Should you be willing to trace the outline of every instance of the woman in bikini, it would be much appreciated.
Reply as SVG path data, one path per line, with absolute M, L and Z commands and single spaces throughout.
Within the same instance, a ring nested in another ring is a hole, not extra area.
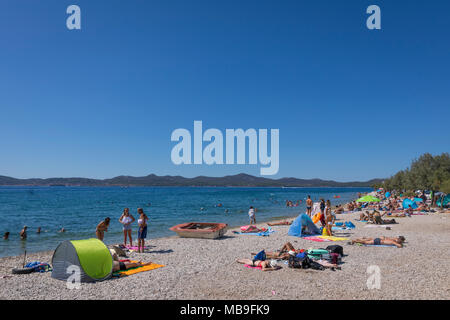
M 280 259 L 285 260 L 289 259 L 290 254 L 289 252 L 299 253 L 301 249 L 297 250 L 296 250 L 290 242 L 286 242 L 279 251 L 269 252 L 265 252 L 267 258 L 270 259 Z M 252 256 L 256 255 L 256 253 L 251 253 Z
M 253 267 L 261 267 L 262 269 L 262 271 L 271 271 L 280 269 L 280 267 L 276 265 L 276 263 L 271 260 L 263 260 L 265 261 L 257 260 L 254 261 L 250 259 L 239 259 L 235 261 L 242 264 L 244 264 L 249 265 Z
M 97 225 L 96 230 L 96 235 L 99 240 L 103 241 L 104 237 L 104 232 L 107 232 L 109 227 L 110 219 L 111 218 L 107 217 Z
M 325 214 L 325 224 L 324 228 L 326 228 L 328 235 L 330 236 L 334 235 L 332 233 L 332 228 L 334 221 L 334 216 L 332 215 L 331 208 L 331 204 L 329 200 L 328 199 L 326 203 Z
M 398 248 L 402 248 L 404 243 L 406 239 L 402 236 L 396 237 L 397 238 L 392 238 L 381 236 L 382 237 L 374 238 L 365 238 L 365 237 L 358 239 L 353 240 L 348 244 L 353 244 L 358 243 L 368 245 L 394 245 L 398 247 Z
M 128 237 L 130 242 L 130 246 L 132 246 L 132 232 L 131 225 L 135 220 L 135 219 L 129 212 L 129 208 L 125 208 L 120 218 L 119 217 L 119 222 L 123 224 L 124 241 L 124 245 L 126 248 L 127 242 L 127 235 Z

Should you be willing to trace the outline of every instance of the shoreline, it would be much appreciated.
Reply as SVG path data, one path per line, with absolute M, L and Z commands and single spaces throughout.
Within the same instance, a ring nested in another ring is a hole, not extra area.
M 261 221 L 254 225 L 258 226 L 258 225 L 262 224 L 273 223 L 289 219 L 295 219 L 300 213 L 295 214 L 297 215 L 287 216 L 281 216 L 273 218 L 267 219 L 262 219 Z M 55 246 L 55 249 L 51 250 L 49 250 L 31 251 L 27 252 L 27 256 L 33 254 L 46 253 L 53 252 L 56 248 Z M 166 236 L 151 238 L 146 239 L 146 243 L 149 241 L 168 238 L 178 237 L 175 233 L 174 235 Z M 226 232 L 231 231 L 232 231 L 239 228 L 241 226 L 239 225 L 229 225 Z M 16 255 L 0 256 L 0 260 L 3 258 L 8 258 L 21 257 L 24 255 L 22 254 L 20 255 Z M 110 243 L 108 242 L 104 244 L 107 246 L 117 245 L 117 243 Z M 336 203 L 341 205 L 347 202 L 345 201 L 341 201 L 343 202 Z M 95 238 L 95 234 L 93 234 L 92 238 Z M 333 205 L 333 210 L 336 206 L 337 205 Z M 60 241 L 56 246 L 61 243 Z
M 295 219 L 298 215 L 294 216 L 287 216 L 269 220 L 265 220 L 252 225 L 259 226 L 262 224 L 272 223 L 289 219 Z M 147 244 L 152 241 L 177 238 L 180 239 L 186 239 L 184 238 L 180 238 L 178 235 L 174 234 L 175 235 L 159 237 L 151 238 L 146 239 L 145 243 Z M 53 254 L 54 250 L 47 250 L 28 252 L 27 250 L 27 257 L 32 255 L 45 254 Z M 241 227 L 239 226 L 233 226 L 231 225 L 227 227 L 227 233 L 225 234 L 225 238 L 229 232 L 236 231 Z M 0 261 L 5 258 L 16 258 L 25 256 L 21 254 L 22 255 L 18 255 L 4 256 L 0 257 Z M 108 248 L 114 245 L 117 245 L 121 243 L 109 243 L 104 243 Z M 217 240 L 216 238 L 211 240 Z

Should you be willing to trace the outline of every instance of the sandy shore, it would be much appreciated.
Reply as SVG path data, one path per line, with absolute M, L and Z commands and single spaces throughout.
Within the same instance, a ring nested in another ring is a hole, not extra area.
M 34 273 L 26 275 L 11 275 L 11 269 L 22 265 L 23 256 L 0 258 L 0 299 L 190 299 L 241 299 L 245 300 L 270 299 L 450 299 L 450 283 L 448 245 L 450 241 L 450 214 L 439 213 L 409 218 L 395 218 L 400 223 L 392 226 L 392 231 L 381 228 L 365 228 L 365 223 L 356 221 L 357 213 L 338 215 L 338 221 L 352 221 L 357 227 L 348 233 L 351 238 L 366 236 L 405 236 L 407 240 L 405 248 L 364 247 L 349 245 L 344 241 L 320 243 L 286 235 L 290 226 L 274 226 L 274 233 L 267 237 L 233 234 L 230 229 L 224 238 L 218 240 L 192 239 L 173 237 L 151 240 L 147 242 L 150 247 L 148 254 L 131 253 L 130 258 L 162 264 L 166 267 L 121 278 L 116 278 L 92 284 L 82 284 L 80 289 L 67 289 L 66 282 L 52 279 L 50 273 Z M 297 248 L 321 248 L 333 243 L 342 245 L 347 256 L 343 258 L 342 270 L 328 270 L 322 271 L 290 269 L 285 264 L 281 270 L 268 272 L 246 268 L 234 261 L 238 258 L 251 258 L 250 253 L 265 249 L 269 251 L 277 250 L 288 240 Z M 381 288 L 368 290 L 367 285 L 368 275 L 367 268 L 372 265 L 378 266 L 381 271 Z M 51 262 L 52 251 L 27 255 L 27 261 Z M 267 223 L 259 223 L 259 227 L 267 227 Z

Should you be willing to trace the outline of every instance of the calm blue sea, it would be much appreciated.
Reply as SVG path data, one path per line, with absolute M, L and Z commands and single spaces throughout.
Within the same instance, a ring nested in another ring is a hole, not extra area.
M 192 221 L 203 222 L 223 222 L 233 226 L 248 224 L 248 213 L 249 206 L 257 207 L 256 222 L 267 221 L 277 217 L 295 216 L 305 211 L 305 199 L 309 193 L 315 202 L 322 197 L 331 201 L 333 205 L 356 198 L 358 192 L 369 192 L 370 188 L 263 188 L 211 187 L 104 187 L 0 187 L 0 257 L 23 254 L 24 250 L 31 252 L 54 250 L 61 241 L 83 239 L 94 237 L 96 225 L 107 216 L 112 219 L 109 230 L 105 235 L 105 244 L 121 243 L 123 239 L 122 227 L 118 220 L 124 208 L 128 207 L 133 216 L 137 219 L 137 208 L 141 206 L 149 217 L 148 239 L 159 237 L 175 235 L 169 228 L 176 224 Z M 20 240 L 19 233 L 24 224 L 28 226 L 28 240 Z M 298 207 L 286 207 L 285 200 L 303 200 Z M 11 232 L 9 240 L 3 240 L 3 234 L 7 231 Z M 137 231 L 135 222 L 133 233 L 133 241 L 135 242 Z M 35 233 L 39 225 L 42 229 L 41 234 Z M 57 231 L 63 227 L 67 230 L 64 234 Z M 340 199 L 335 199 L 334 195 L 339 195 Z M 217 207 L 220 202 L 223 207 Z

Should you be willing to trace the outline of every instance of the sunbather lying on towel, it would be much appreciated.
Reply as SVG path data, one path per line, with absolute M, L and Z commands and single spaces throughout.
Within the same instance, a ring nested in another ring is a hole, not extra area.
M 262 269 L 262 271 L 271 271 L 280 269 L 281 268 L 275 264 L 277 263 L 271 260 L 263 260 L 265 261 L 257 260 L 254 261 L 250 259 L 237 259 L 236 262 L 254 267 L 261 267 Z
M 271 252 L 265 252 L 267 258 L 270 259 L 280 259 L 285 260 L 289 259 L 290 254 L 289 252 L 299 253 L 301 249 L 296 250 L 290 242 L 286 242 L 279 251 Z M 256 253 L 251 253 L 251 255 L 256 255 Z
M 368 211 L 365 211 L 360 213 L 360 219 L 358 220 L 363 221 L 372 221 L 373 219 L 373 213 L 369 213 Z
M 375 210 L 373 214 L 372 221 L 376 224 L 394 224 L 396 223 L 395 219 L 382 219 L 382 217 L 388 212 L 384 212 L 382 215 L 381 213 Z
M 242 226 L 240 232 L 243 233 L 251 233 L 264 232 L 268 230 L 266 228 L 262 228 L 260 229 L 255 226 L 251 225 L 244 228 Z
M 270 226 L 286 225 L 291 225 L 292 223 L 292 221 L 283 221 L 279 222 L 271 223 L 266 223 Z
M 365 237 L 358 239 L 352 240 L 350 244 L 361 243 L 359 244 L 372 245 L 394 245 L 398 247 L 399 248 L 403 247 L 403 242 L 404 244 L 405 238 L 401 236 L 395 238 L 391 238 L 382 236 L 383 237 L 375 238 L 365 238 Z
M 335 210 L 335 213 L 338 214 L 342 214 L 344 211 L 344 207 L 343 207 L 340 205 L 338 205 Z
M 113 272 L 120 271 L 122 271 L 137 267 L 144 266 L 152 264 L 152 262 L 144 263 L 140 261 L 136 263 L 131 262 L 127 262 L 113 261 Z
M 394 217 L 406 217 L 407 215 L 403 212 L 392 212 L 388 214 L 389 216 Z

